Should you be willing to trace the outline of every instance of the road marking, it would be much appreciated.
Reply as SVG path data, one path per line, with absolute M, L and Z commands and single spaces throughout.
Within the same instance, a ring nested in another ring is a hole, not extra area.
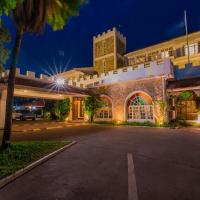
M 135 171 L 134 167 L 133 158 L 131 153 L 129 153 L 127 154 L 128 164 L 128 200 L 138 200 L 138 195 L 136 182 Z
M 61 126 L 57 126 L 55 127 L 48 127 L 45 129 L 49 130 L 51 129 L 64 128 Z
M 33 131 L 40 131 L 42 129 L 36 128 L 38 129 L 33 129 Z

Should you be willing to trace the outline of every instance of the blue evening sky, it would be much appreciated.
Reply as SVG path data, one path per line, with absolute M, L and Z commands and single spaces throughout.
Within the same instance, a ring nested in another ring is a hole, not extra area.
M 67 65 L 69 69 L 76 67 L 92 66 L 92 40 L 94 36 L 115 26 L 127 37 L 127 52 L 128 52 L 184 34 L 183 13 L 186 8 L 188 13 L 189 31 L 191 32 L 200 30 L 200 11 L 199 13 L 200 4 L 200 0 L 150 0 L 89 0 L 89 3 L 81 9 L 79 17 L 73 18 L 65 27 L 62 31 L 53 32 L 50 27 L 47 27 L 43 34 L 37 35 L 30 35 L 26 34 L 22 43 L 21 53 L 18 65 L 22 71 L 29 70 L 36 71 L 37 74 L 42 73 L 46 70 L 50 71 L 49 66 L 54 67 L 54 64 L 63 69 Z M 4 22 L 10 29 L 14 36 L 14 28 L 11 21 L 4 17 Z

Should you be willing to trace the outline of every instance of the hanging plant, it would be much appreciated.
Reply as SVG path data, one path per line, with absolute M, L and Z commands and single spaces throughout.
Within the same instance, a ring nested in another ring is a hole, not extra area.
M 180 100 L 187 100 L 191 97 L 193 96 L 193 92 L 189 91 L 184 91 L 182 92 L 181 92 L 179 96 Z

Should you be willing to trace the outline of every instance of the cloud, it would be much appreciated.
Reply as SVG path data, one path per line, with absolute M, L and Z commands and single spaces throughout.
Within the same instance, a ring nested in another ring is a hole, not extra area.
M 184 30 L 185 25 L 184 20 L 171 26 L 167 32 L 167 36 L 173 36 L 181 34 L 183 34 L 183 33 L 185 29 Z

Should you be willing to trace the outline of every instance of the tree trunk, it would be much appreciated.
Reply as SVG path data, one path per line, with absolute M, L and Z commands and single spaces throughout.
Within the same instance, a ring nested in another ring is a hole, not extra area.
M 2 148 L 6 148 L 9 146 L 10 142 L 11 133 L 12 125 L 12 117 L 13 105 L 14 93 L 15 77 L 16 71 L 16 67 L 18 60 L 20 49 L 22 39 L 23 35 L 23 31 L 17 31 L 14 46 L 12 51 L 11 62 L 10 71 L 9 73 L 7 91 L 7 95 L 5 119 L 4 132 L 2 142 Z
M 94 114 L 91 114 L 90 121 L 92 124 L 94 120 Z

